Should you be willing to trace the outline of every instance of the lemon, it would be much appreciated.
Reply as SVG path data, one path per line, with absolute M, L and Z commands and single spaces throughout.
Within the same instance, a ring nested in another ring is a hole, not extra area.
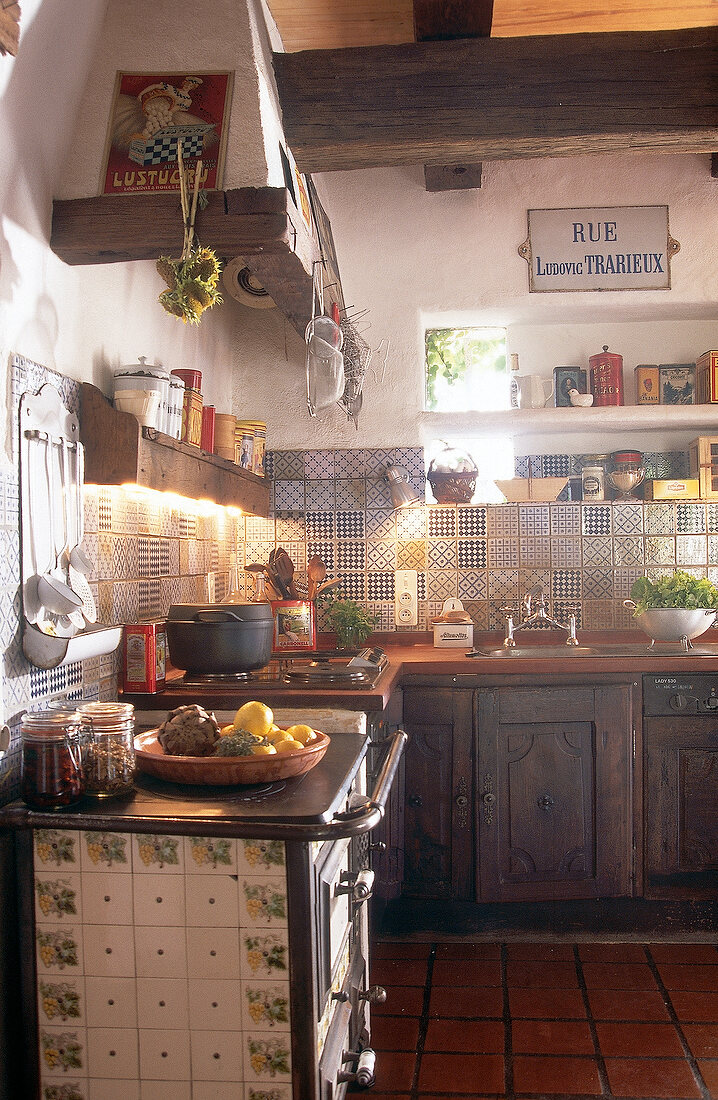
M 273 712 L 269 707 L 259 701 L 249 701 L 241 706 L 235 715 L 233 723 L 235 729 L 244 729 L 258 737 L 265 737 L 273 724 Z
M 284 730 L 275 723 L 273 723 L 266 735 L 268 740 L 273 743 L 284 734 Z
M 236 731 L 235 725 L 231 723 L 220 728 L 220 736 L 228 736 L 234 734 Z
M 278 729 L 275 734 L 270 731 L 269 739 L 276 747 L 282 742 L 292 738 L 288 732 L 282 729 Z
M 318 739 L 316 733 L 310 726 L 303 724 L 296 724 L 287 728 L 286 732 L 290 737 L 304 745 L 306 745 Z
M 252 746 L 251 753 L 253 755 L 267 755 L 276 754 L 278 750 L 276 749 L 274 745 L 270 743 L 266 744 L 258 744 Z
M 278 754 L 290 752 L 297 750 L 302 750 L 305 746 L 300 742 L 290 738 L 274 744 L 275 750 Z

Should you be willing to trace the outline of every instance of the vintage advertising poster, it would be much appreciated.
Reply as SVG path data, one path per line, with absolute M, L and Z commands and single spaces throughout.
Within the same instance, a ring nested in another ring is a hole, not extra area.
M 197 160 L 202 159 L 202 189 L 211 190 L 221 188 L 233 74 L 214 72 L 136 73 L 118 72 L 106 142 L 101 188 L 103 194 L 123 194 L 137 192 L 179 191 L 179 175 L 177 169 L 177 143 L 181 138 L 184 161 L 191 184 Z

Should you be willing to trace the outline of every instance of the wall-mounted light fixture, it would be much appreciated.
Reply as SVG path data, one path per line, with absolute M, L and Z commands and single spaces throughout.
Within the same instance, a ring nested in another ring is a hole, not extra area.
M 418 492 L 409 484 L 407 472 L 395 465 L 387 466 L 384 477 L 389 484 L 391 503 L 394 509 L 422 504 Z

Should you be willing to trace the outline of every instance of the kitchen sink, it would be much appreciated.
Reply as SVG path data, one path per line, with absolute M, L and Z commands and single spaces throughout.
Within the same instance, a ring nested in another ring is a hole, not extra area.
M 512 648 L 478 649 L 469 655 L 474 656 L 508 658 L 545 658 L 591 656 L 601 656 L 601 650 L 587 646 L 547 645 L 517 646 Z

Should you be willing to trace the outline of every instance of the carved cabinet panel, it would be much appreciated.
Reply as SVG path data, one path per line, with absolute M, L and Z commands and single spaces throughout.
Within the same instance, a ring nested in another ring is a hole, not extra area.
M 404 727 L 410 738 L 405 754 L 404 867 L 403 895 L 420 898 L 473 899 L 473 692 L 469 690 L 410 688 L 404 692 Z
M 645 893 L 651 897 L 715 895 L 718 866 L 718 729 L 712 720 L 701 716 L 694 719 L 650 718 L 645 721 Z
M 501 688 L 478 692 L 478 754 L 477 875 L 479 900 L 494 901 L 581 898 L 630 894 L 632 889 L 632 734 L 630 685 L 603 687 Z

